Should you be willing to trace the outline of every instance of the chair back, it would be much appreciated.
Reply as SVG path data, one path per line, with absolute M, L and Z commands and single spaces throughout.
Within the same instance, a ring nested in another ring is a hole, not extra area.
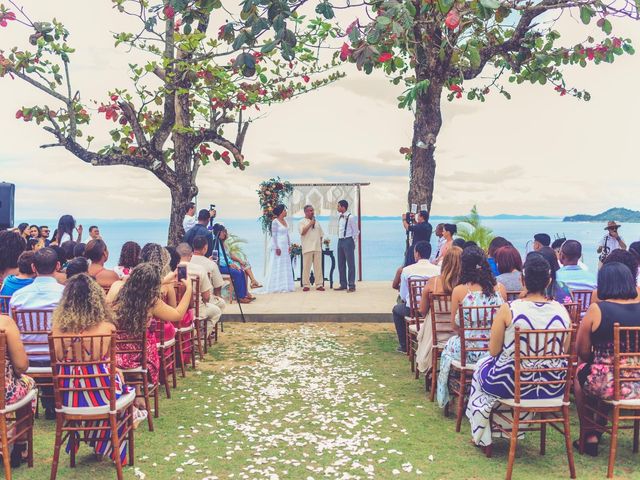
M 516 403 L 520 403 L 523 389 L 533 385 L 537 386 L 536 391 L 542 391 L 550 398 L 557 398 L 563 395 L 563 401 L 568 402 L 571 378 L 570 371 L 572 364 L 571 341 L 574 332 L 573 328 L 563 329 L 547 329 L 533 330 L 516 328 L 514 341 L 515 353 L 515 384 L 514 399 Z M 568 343 L 569 347 L 565 348 Z
M 430 312 L 433 340 L 433 345 L 439 344 L 438 333 L 449 333 L 452 331 L 451 320 L 451 298 L 450 294 L 431 294 L 429 300 Z
M 47 336 L 51 330 L 51 318 L 54 310 L 36 309 L 21 309 L 19 310 L 14 308 L 12 312 L 12 316 L 21 334 L 21 339 L 30 360 L 49 360 L 49 346 Z
M 577 330 L 581 320 L 581 313 L 580 304 L 576 301 L 572 302 L 568 302 L 563 304 L 568 313 L 570 317 L 573 328 Z
M 471 355 L 480 357 L 482 352 L 488 352 L 490 331 L 493 319 L 495 315 L 500 307 L 499 305 L 488 305 L 486 306 L 460 306 L 458 311 L 460 341 L 461 345 L 461 365 L 464 367 L 467 361 L 467 357 Z
M 11 296 L 0 295 L 0 314 L 9 315 L 10 311 L 10 307 L 9 306 L 11 298 Z
M 147 369 L 147 350 L 146 346 L 148 333 L 146 328 L 143 332 L 137 335 L 133 335 L 128 332 L 119 329 L 116 334 L 116 358 L 120 355 L 125 355 L 139 358 L 140 368 Z M 116 362 L 120 369 L 132 368 L 122 366 L 118 360 Z M 150 328 L 156 329 L 156 322 L 153 321 Z
M 617 401 L 626 399 L 621 394 L 623 387 L 631 383 L 640 383 L 640 327 L 621 327 L 619 323 L 614 323 L 614 393 L 613 400 Z
M 580 314 L 583 315 L 585 314 L 590 305 L 592 297 L 592 290 L 572 290 L 571 292 L 574 298 L 574 301 L 578 303 L 579 305 Z
M 522 291 L 508 291 L 506 292 L 507 296 L 507 301 L 510 302 L 518 299 L 521 297 Z
M 421 278 L 408 278 L 409 298 L 409 308 L 412 316 L 414 320 L 418 320 L 421 316 L 419 308 L 422 295 L 422 293 L 429 279 Z
M 7 350 L 6 339 L 6 334 L 4 330 L 0 330 L 0 372 L 2 372 L 0 383 L 0 410 L 4 410 L 6 405 L 6 396 L 5 377 L 4 373 L 6 368 L 6 354 Z
M 115 333 L 110 334 L 86 336 L 77 334 L 67 335 L 49 335 L 49 343 L 56 409 L 60 409 L 64 406 L 71 407 L 76 405 L 69 404 L 70 396 L 77 399 L 82 397 L 89 398 L 101 397 L 108 400 L 111 412 L 116 412 L 116 340 Z M 92 402 L 88 401 L 86 406 L 93 406 Z M 101 368 L 104 364 L 108 368 Z

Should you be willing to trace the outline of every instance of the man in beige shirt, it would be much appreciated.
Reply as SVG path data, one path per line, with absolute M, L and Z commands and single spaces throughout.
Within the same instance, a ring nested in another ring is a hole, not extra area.
M 324 234 L 321 225 L 316 221 L 314 209 L 311 205 L 306 205 L 304 208 L 305 217 L 299 223 L 299 230 L 301 238 L 303 260 L 303 271 L 302 275 L 303 289 L 305 292 L 310 290 L 310 277 L 312 264 L 315 278 L 314 282 L 318 291 L 324 291 L 324 280 L 322 266 L 322 239 Z

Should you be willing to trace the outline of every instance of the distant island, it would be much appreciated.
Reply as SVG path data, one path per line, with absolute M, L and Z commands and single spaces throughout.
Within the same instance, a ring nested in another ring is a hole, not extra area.
M 624 208 L 612 208 L 604 212 L 596 215 L 587 215 L 583 214 L 564 217 L 562 222 L 601 222 L 605 223 L 608 221 L 613 221 L 625 223 L 640 223 L 640 211 L 635 211 Z

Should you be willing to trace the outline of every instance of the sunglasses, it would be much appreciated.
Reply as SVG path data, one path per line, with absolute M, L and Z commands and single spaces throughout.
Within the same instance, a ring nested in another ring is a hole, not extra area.
M 617 231 L 618 229 L 618 227 L 608 227 L 607 230 L 612 231 Z

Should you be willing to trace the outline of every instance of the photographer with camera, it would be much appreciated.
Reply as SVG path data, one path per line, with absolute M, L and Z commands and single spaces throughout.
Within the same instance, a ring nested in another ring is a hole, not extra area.
M 210 211 L 203 209 L 199 211 L 197 222 L 183 237 L 183 241 L 189 244 L 193 249 L 193 242 L 196 237 L 201 236 L 206 237 L 208 247 L 206 257 L 210 257 L 214 249 L 213 235 L 207 227 L 210 221 Z
M 429 212 L 422 210 L 417 213 L 418 214 L 408 213 L 402 215 L 402 222 L 407 234 L 407 249 L 405 259 L 405 266 L 411 265 L 415 263 L 414 253 L 415 245 L 420 241 L 425 241 L 429 243 L 432 232 L 432 225 L 428 222 L 429 218 Z

